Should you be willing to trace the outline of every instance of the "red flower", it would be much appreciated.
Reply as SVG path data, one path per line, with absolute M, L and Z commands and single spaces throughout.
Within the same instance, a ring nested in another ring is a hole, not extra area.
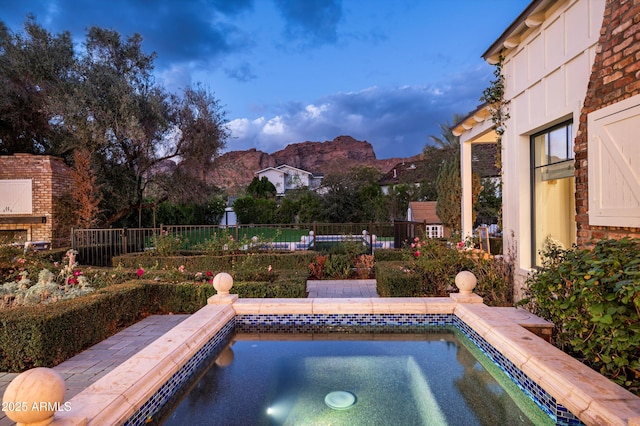
M 206 271 L 206 276 L 209 277 L 213 276 L 213 275 L 212 271 Z
M 78 278 L 73 277 L 69 277 L 71 278 L 68 278 L 67 283 L 70 285 L 77 285 L 79 283 L 77 279 Z
M 144 273 L 144 269 L 143 268 L 139 268 L 136 273 L 139 279 L 140 278 L 142 277 Z
M 73 275 L 75 277 L 77 277 L 83 274 L 82 273 L 80 270 L 74 270 Z
M 414 254 L 414 255 L 416 258 L 420 256 L 421 252 L 420 254 L 420 251 L 417 250 Z

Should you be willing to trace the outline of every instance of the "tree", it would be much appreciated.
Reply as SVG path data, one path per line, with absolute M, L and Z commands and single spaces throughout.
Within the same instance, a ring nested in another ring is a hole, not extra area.
M 274 223 L 295 223 L 297 218 L 298 213 L 300 209 L 300 201 L 292 198 L 285 197 L 281 199 L 274 216 Z
M 66 136 L 65 129 L 60 125 L 61 105 L 58 101 L 63 98 L 74 78 L 74 70 L 75 61 L 70 33 L 66 32 L 54 36 L 36 24 L 33 16 L 29 16 L 25 22 L 23 34 L 11 34 L 4 23 L 0 22 L 0 154 L 11 154 L 17 152 L 39 154 L 60 154 L 59 144 Z
M 99 206 L 102 200 L 99 187 L 96 183 L 96 177 L 93 172 L 90 162 L 90 153 L 84 149 L 79 149 L 74 152 L 74 165 L 72 175 L 74 186 L 69 195 L 75 206 L 75 214 L 77 218 L 76 226 L 83 228 L 91 228 L 96 225 L 99 211 Z
M 500 211 L 502 204 L 502 200 L 500 192 L 500 183 L 494 178 L 483 178 L 481 181 L 481 190 L 478 197 L 478 200 L 475 204 L 476 218 L 475 225 L 500 223 Z
M 206 185 L 204 173 L 225 143 L 227 136 L 224 114 L 215 98 L 201 87 L 186 88 L 181 96 L 169 95 L 155 84 L 152 73 L 155 54 L 145 54 L 142 50 L 142 38 L 136 34 L 123 41 L 117 32 L 94 27 L 87 33 L 86 52 L 81 61 L 82 85 L 77 85 L 73 100 L 68 101 L 65 122 L 73 130 L 72 149 L 82 146 L 89 147 L 94 154 L 104 193 L 106 216 L 103 224 L 111 225 L 137 209 L 139 218 L 143 207 L 154 207 L 166 199 L 181 202 L 201 201 L 211 198 L 215 191 Z M 154 202 L 145 205 L 143 201 L 149 189 L 153 189 Z M 188 191 L 179 190 L 188 187 Z
M 388 220 L 388 214 L 384 195 L 380 186 L 376 181 L 374 181 L 360 187 L 359 191 L 357 193 L 357 199 L 360 206 L 360 214 L 357 220 L 359 222 L 382 222 Z
M 453 124 L 452 126 L 448 121 L 444 123 L 438 123 L 441 131 L 441 136 L 434 135 L 430 135 L 429 138 L 434 143 L 436 148 L 443 150 L 459 150 L 460 145 L 459 138 L 453 134 L 453 126 L 464 118 L 464 116 L 460 114 L 453 114 Z
M 32 16 L 25 23 L 24 34 L 11 34 L 4 24 L 0 23 L 0 154 L 23 152 L 60 155 L 71 165 L 75 150 L 85 150 L 91 153 L 90 161 L 102 202 L 99 207 L 101 225 L 111 225 L 124 220 L 133 212 L 137 212 L 139 225 L 142 221 L 142 210 L 148 207 L 154 209 L 164 201 L 204 204 L 217 194 L 217 189 L 206 183 L 206 174 L 228 138 L 225 114 L 216 98 L 201 86 L 188 87 L 178 94 L 169 94 L 153 80 L 155 53 L 146 54 L 142 48 L 142 38 L 138 33 L 124 39 L 115 31 L 93 27 L 87 31 L 83 53 L 75 55 L 70 34 L 66 32 L 54 37 L 37 24 Z
M 274 223 L 277 206 L 276 201 L 266 199 L 254 198 L 250 196 L 247 196 L 236 199 L 233 206 L 235 212 L 239 223 L 244 224 L 267 224 Z
M 247 188 L 247 194 L 255 198 L 263 198 L 267 199 L 271 198 L 275 198 L 277 192 L 276 188 L 273 184 L 265 175 L 260 179 L 254 177 L 252 181 Z
M 456 157 L 444 164 L 437 179 L 437 184 L 438 196 L 436 210 L 437 215 L 445 226 L 450 228 L 455 233 L 460 233 L 461 229 L 461 204 L 462 190 L 459 159 Z
M 315 192 L 311 191 L 306 191 L 300 196 L 299 200 L 300 206 L 298 212 L 298 221 L 301 223 L 309 223 L 322 220 L 323 202 L 322 197 Z

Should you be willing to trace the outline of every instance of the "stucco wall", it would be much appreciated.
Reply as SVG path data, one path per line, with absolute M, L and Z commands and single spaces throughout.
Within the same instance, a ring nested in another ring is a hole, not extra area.
M 49 156 L 40 156 L 28 154 L 17 154 L 8 156 L 0 156 L 0 179 L 32 179 L 32 215 L 12 215 L 4 214 L 0 215 L 0 230 L 26 230 L 28 240 L 35 241 L 44 241 L 51 242 L 54 247 L 70 245 L 70 230 L 59 229 L 56 219 L 53 214 L 57 197 L 61 196 L 71 188 L 72 184 L 71 171 L 60 158 Z M 29 217 L 34 218 L 45 218 L 45 223 L 34 223 L 10 224 L 1 222 L 19 218 Z
M 576 164 L 576 179 L 577 241 L 579 245 L 584 245 L 593 239 L 612 238 L 616 239 L 626 236 L 640 237 L 640 228 L 633 228 L 610 226 L 589 226 L 588 138 L 587 114 L 636 95 L 640 94 L 640 3 L 631 1 L 615 0 L 608 0 L 605 8 L 598 48 L 589 80 L 588 88 L 580 117 L 578 132 L 575 142 Z

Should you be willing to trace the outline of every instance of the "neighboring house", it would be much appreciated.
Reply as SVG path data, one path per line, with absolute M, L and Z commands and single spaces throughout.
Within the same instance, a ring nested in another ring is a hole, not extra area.
M 310 172 L 287 165 L 281 165 L 276 167 L 270 167 L 259 171 L 255 173 L 259 180 L 265 177 L 275 186 L 277 195 L 280 196 L 284 195 L 287 190 L 305 188 L 312 190 L 319 188 L 324 175 L 317 175 Z
M 640 236 L 640 145 L 636 142 L 640 129 L 640 85 L 636 74 L 640 68 L 640 30 L 636 22 L 640 7 L 637 3 L 599 0 L 534 0 L 488 49 L 483 56 L 488 63 L 497 64 L 502 59 L 505 93 L 509 115 L 502 140 L 503 218 L 504 247 L 516 256 L 516 293 L 521 289 L 530 270 L 541 263 L 539 253 L 548 238 L 568 249 L 573 243 L 583 247 L 593 239 Z M 472 235 L 471 176 L 471 145 L 479 143 L 495 143 L 496 137 L 488 106 L 482 105 L 454 128 L 454 134 L 460 135 L 463 188 L 462 215 L 463 235 Z
M 409 202 L 407 213 L 407 220 L 414 222 L 421 222 L 425 224 L 425 236 L 429 238 L 442 238 L 449 237 L 451 233 L 450 229 L 444 226 L 436 212 L 437 201 L 428 201 L 426 202 Z
M 71 169 L 65 165 L 60 158 L 42 155 L 22 154 L 0 156 L 0 236 L 22 243 L 29 242 L 38 242 L 38 248 L 66 246 L 70 246 L 70 229 L 61 229 L 55 215 L 58 199 L 72 190 L 73 181 L 71 175 Z
M 379 183 L 383 194 L 388 195 L 391 187 L 400 184 L 405 184 L 413 186 L 418 186 L 427 179 L 430 177 L 428 160 L 418 160 L 420 161 L 402 162 L 397 164 L 380 179 Z

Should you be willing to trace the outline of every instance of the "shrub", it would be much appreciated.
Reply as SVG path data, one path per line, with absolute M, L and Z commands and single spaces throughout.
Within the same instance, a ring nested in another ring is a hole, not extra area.
M 405 251 L 396 249 L 376 249 L 373 254 L 376 262 L 381 261 L 397 261 L 405 259 L 406 255 Z
M 423 277 L 418 273 L 406 267 L 406 262 L 400 261 L 385 261 L 383 262 L 376 262 L 375 269 L 378 295 L 382 297 L 417 297 L 422 296 L 422 287 Z
M 163 230 L 160 235 L 154 237 L 154 242 L 157 254 L 163 256 L 168 256 L 177 254 L 181 249 L 183 245 L 183 239 L 178 235 L 168 233 L 166 230 Z M 184 243 L 186 244 L 186 240 Z
M 233 266 L 233 270 L 232 274 L 234 278 L 240 281 L 256 281 L 273 282 L 277 278 L 277 274 L 273 270 L 272 264 L 264 265 L 261 256 L 250 254 L 239 258 Z
M 374 261 L 374 256 L 372 255 L 364 254 L 357 256 L 354 262 L 355 271 L 357 278 L 362 279 L 366 279 L 371 278 L 373 273 Z
M 246 281 L 234 282 L 234 285 L 230 292 L 236 294 L 243 298 L 306 298 L 306 277 L 297 279 L 279 280 L 276 282 L 266 282 Z
M 424 278 L 422 290 L 423 295 L 432 296 L 446 296 L 455 289 L 455 277 L 460 271 L 467 270 L 473 271 L 474 262 L 465 252 L 450 248 L 444 242 L 433 239 L 429 239 L 421 240 L 417 239 L 412 245 L 411 251 L 409 252 L 408 259 L 411 268 L 421 274 Z
M 330 254 L 328 257 L 324 266 L 325 277 L 326 276 L 332 279 L 347 279 L 351 276 L 352 272 L 352 264 L 349 255 L 339 254 Z
M 548 242 L 543 252 L 543 266 L 527 279 L 526 297 L 520 304 L 528 305 L 533 312 L 553 322 L 555 326 L 555 344 L 612 380 L 639 395 L 640 387 L 640 239 L 623 238 L 619 240 L 602 240 L 597 242 L 592 250 L 574 248 L 566 250 Z
M 325 264 L 328 258 L 328 256 L 321 255 L 317 255 L 313 261 L 308 265 L 309 271 L 309 275 L 311 279 L 320 279 L 324 278 L 325 274 L 324 267 L 325 269 Z

